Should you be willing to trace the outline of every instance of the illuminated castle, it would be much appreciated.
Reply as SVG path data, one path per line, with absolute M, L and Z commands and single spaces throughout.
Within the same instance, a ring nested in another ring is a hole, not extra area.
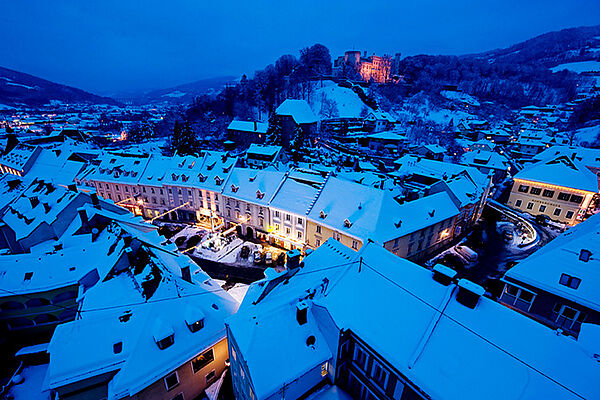
M 367 57 L 366 50 L 361 58 L 361 51 L 346 51 L 344 56 L 337 57 L 334 63 L 334 69 L 337 76 L 350 76 L 354 73 L 364 81 L 368 81 L 372 80 L 378 83 L 385 83 L 391 81 L 392 58 L 386 55 L 382 56 L 376 56 L 374 55 Z

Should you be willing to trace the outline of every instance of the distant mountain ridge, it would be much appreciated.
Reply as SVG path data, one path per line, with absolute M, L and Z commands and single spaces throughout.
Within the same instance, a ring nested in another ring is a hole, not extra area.
M 139 103 L 160 103 L 165 102 L 181 104 L 186 103 L 191 103 L 195 97 L 206 94 L 217 93 L 227 84 L 235 82 L 237 78 L 233 76 L 221 76 L 217 77 L 208 78 L 167 88 L 155 90 L 143 93 L 124 96 L 118 98 L 124 101 Z
M 0 104 L 16 107 L 21 106 L 38 107 L 53 101 L 60 101 L 66 103 L 118 104 L 117 101 L 111 98 L 99 96 L 77 88 L 57 83 L 28 74 L 6 68 L 0 67 Z

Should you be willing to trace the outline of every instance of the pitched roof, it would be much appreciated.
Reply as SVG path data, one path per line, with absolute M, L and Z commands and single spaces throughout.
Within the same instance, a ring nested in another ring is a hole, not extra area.
M 317 122 L 317 119 L 307 102 L 303 100 L 286 99 L 276 110 L 275 113 L 278 115 L 287 116 L 291 116 L 297 124 L 302 124 L 313 123 Z
M 543 183 L 595 193 L 599 192 L 598 177 L 580 162 L 569 158 L 563 155 L 531 165 L 517 173 L 513 178 Z

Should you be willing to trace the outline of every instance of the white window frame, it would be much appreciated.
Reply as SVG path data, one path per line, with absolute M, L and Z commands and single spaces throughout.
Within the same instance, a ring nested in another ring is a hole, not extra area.
M 163 381 L 165 385 L 166 390 L 169 391 L 179 386 L 180 382 L 179 377 L 177 371 L 173 371 L 173 372 L 167 375 L 163 378 Z M 171 387 L 169 389 L 169 387 L 167 383 L 167 378 L 173 375 L 174 373 L 177 379 L 177 383 Z

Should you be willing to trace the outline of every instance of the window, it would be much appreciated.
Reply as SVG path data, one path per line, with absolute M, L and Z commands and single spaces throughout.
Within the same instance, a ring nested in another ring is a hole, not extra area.
M 291 215 L 290 214 L 286 214 L 286 221 L 290 221 L 291 219 Z
M 530 202 L 528 203 L 526 208 L 529 210 L 533 209 L 534 203 Z
M 573 211 L 567 211 L 566 215 L 565 216 L 566 219 L 571 219 L 573 217 L 574 213 Z
M 571 194 L 570 202 L 578 204 L 582 203 L 583 199 L 583 196 L 573 194 L 572 196 Z
M 316 239 L 315 242 L 315 243 L 317 247 L 321 245 L 321 241 L 320 239 Z
M 275 211 L 275 214 L 274 214 L 277 219 L 278 217 L 279 219 L 280 215 L 279 211 Z
M 288 227 L 286 227 L 286 233 L 288 236 L 291 232 L 291 229 Z
M 129 191 L 127 186 L 124 187 L 126 193 L 127 192 L 128 194 Z
M 352 242 L 352 249 L 357 250 L 358 248 L 358 242 L 354 240 Z
M 302 224 L 303 223 L 303 219 L 301 218 L 297 218 L 297 222 L 298 224 Z
M 545 189 L 543 192 L 542 196 L 544 197 L 551 198 L 553 197 L 555 192 L 552 190 Z
M 535 195 L 539 195 L 541 192 L 541 188 L 532 187 L 530 193 L 531 194 Z
M 529 189 L 529 186 L 525 185 L 520 185 L 518 189 L 518 191 L 523 193 L 527 193 Z
M 570 194 L 568 193 L 563 192 L 559 192 L 558 196 L 558 200 L 567 201 L 571 200 L 570 199 Z
M 388 377 L 388 372 L 376 361 L 374 361 L 371 373 L 371 375 L 374 380 L 384 391 L 387 385 Z
M 121 195 L 117 195 L 119 201 L 121 201 Z
M 297 234 L 298 239 L 302 239 L 302 232 L 300 231 L 298 231 Z
M 320 234 L 322 233 L 321 228 L 322 230 L 321 226 L 317 225 L 316 228 L 316 233 Z
M 216 380 L 216 373 L 214 369 L 207 374 L 205 378 L 206 382 L 207 386 L 208 385 Z
M 355 348 L 353 358 L 354 363 L 360 368 L 364 371 L 365 371 L 368 363 L 368 355 L 360 346 L 356 345 Z
M 142 187 L 142 192 L 145 193 L 146 193 L 146 188 L 144 187 Z
M 560 208 L 555 208 L 553 215 L 556 216 L 560 216 L 560 215 L 562 211 Z
M 192 360 L 192 368 L 194 373 L 196 373 L 208 365 L 213 361 L 214 361 L 214 356 L 213 349 L 210 349 Z
M 184 398 L 183 393 L 180 393 L 178 394 L 170 400 L 184 400 Z
M 563 273 L 560 278 L 559 283 L 565 286 L 569 287 L 573 289 L 577 289 L 581 281 L 581 279 L 576 277 L 571 276 Z
M 539 211 L 542 212 L 544 212 L 546 210 L 546 206 L 544 205 L 540 205 L 539 207 Z
M 504 292 L 501 297 L 502 302 L 506 303 L 506 304 L 515 306 L 517 308 L 523 311 L 529 311 L 530 308 L 535 298 L 535 293 L 529 291 L 509 284 L 506 284 Z
M 189 325 L 188 326 L 189 330 L 193 333 L 198 331 L 204 327 L 204 319 L 201 319 Z
M 515 201 L 515 206 L 519 208 L 520 208 L 522 204 L 522 200 L 520 199 L 519 199 Z
M 588 262 L 592 254 L 591 251 L 590 251 L 586 249 L 583 249 L 580 251 L 579 260 L 584 262 Z
M 167 391 L 169 391 L 178 386 L 179 382 L 178 376 L 176 371 L 164 377 L 165 388 L 166 386 Z
M 119 186 L 117 185 L 115 185 L 115 188 L 118 192 L 119 190 Z
M 555 320 L 557 326 L 563 328 L 571 330 L 578 330 L 580 326 L 585 320 L 586 314 L 566 305 L 561 305 L 557 303 L 554 308 L 553 311 L 557 316 Z
M 157 342 L 157 347 L 158 345 L 159 349 L 163 350 L 171 346 L 174 342 L 174 335 L 171 335 Z

